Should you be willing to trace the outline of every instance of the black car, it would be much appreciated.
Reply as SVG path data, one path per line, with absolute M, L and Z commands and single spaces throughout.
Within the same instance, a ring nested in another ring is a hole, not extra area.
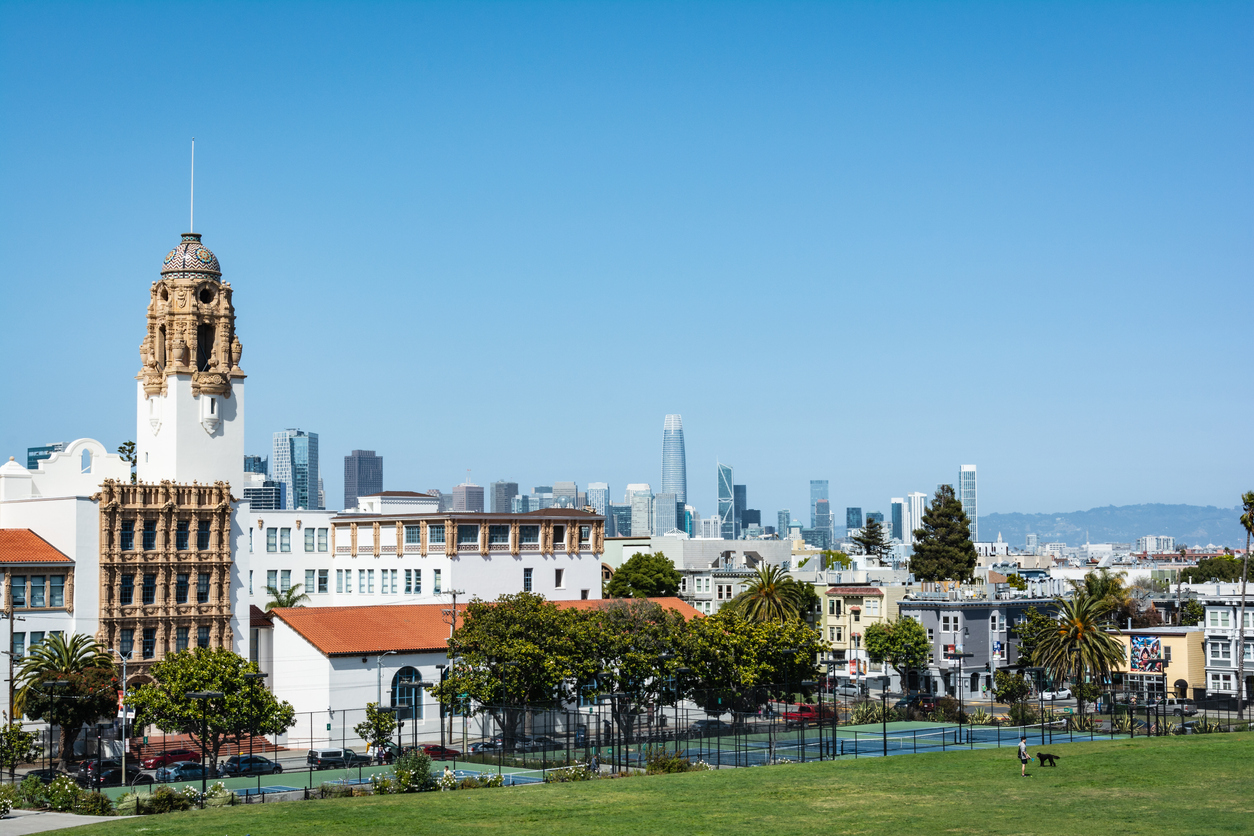
M 269 774 L 278 774 L 283 771 L 281 765 L 265 757 L 258 755 L 238 755 L 230 758 L 222 764 L 219 770 L 219 777 L 232 777 L 244 775 Z
M 36 777 L 46 785 L 50 784 L 58 777 L 69 774 L 54 768 L 42 769 L 33 770 L 27 773 L 27 777 Z
M 79 786 L 88 789 L 98 789 L 104 787 L 132 786 L 155 783 L 153 776 L 143 771 L 139 766 L 128 763 L 125 772 L 125 781 L 123 777 L 123 772 L 120 766 L 103 766 L 98 777 L 94 770 L 90 773 L 86 770 L 81 771 L 77 779 Z
M 729 724 L 723 721 L 715 719 L 702 719 L 694 722 L 689 728 L 690 735 L 707 736 L 718 736 L 733 733 L 733 727 Z
M 307 755 L 307 764 L 316 769 L 326 769 L 345 768 L 359 766 L 368 766 L 372 763 L 371 758 L 365 755 L 360 755 L 349 749 L 330 748 L 324 749 L 308 750 Z

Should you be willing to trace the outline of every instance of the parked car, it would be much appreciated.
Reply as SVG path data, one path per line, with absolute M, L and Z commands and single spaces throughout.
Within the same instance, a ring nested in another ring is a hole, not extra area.
M 1180 698 L 1167 698 L 1160 701 L 1157 707 L 1162 711 L 1177 716 L 1193 716 L 1197 714 L 1198 710 L 1195 704 L 1192 700 Z
M 370 765 L 372 761 L 369 756 L 357 753 L 353 750 L 344 748 L 314 749 L 307 752 L 307 764 L 316 769 L 324 769 L 345 768 Z
M 806 704 L 786 704 L 782 713 L 786 726 L 791 727 L 807 725 L 831 720 L 834 715 L 834 709 L 829 706 L 822 706 Z
M 931 712 L 936 710 L 937 706 L 937 701 L 935 696 L 930 694 L 914 694 L 899 700 L 894 704 L 894 708 L 901 709 L 911 709 L 923 712 Z
M 1043 691 L 1041 695 L 1043 700 L 1048 701 L 1072 698 L 1072 693 L 1068 687 L 1055 688 L 1057 689 Z
M 269 774 L 280 774 L 283 770 L 280 764 L 260 755 L 237 755 L 231 757 L 222 764 L 219 770 L 219 777 L 232 777 L 244 775 Z
M 34 777 L 38 779 L 46 785 L 51 783 L 58 777 L 68 774 L 55 768 L 50 768 L 46 769 L 39 769 L 33 770 L 27 773 L 27 777 Z
M 98 789 L 106 787 L 132 786 L 142 784 L 150 784 L 154 782 L 153 776 L 141 770 L 140 766 L 129 762 L 125 771 L 125 779 L 120 765 L 102 767 L 98 777 L 94 771 L 89 773 L 86 769 L 82 770 L 76 780 L 79 786 L 88 789 Z
M 733 732 L 733 727 L 729 724 L 723 721 L 716 719 L 704 719 L 696 721 L 689 726 L 689 733 L 693 735 L 706 736 L 715 736 L 729 734 Z
M 534 752 L 555 751 L 565 749 L 564 745 L 560 742 L 551 738 L 543 736 L 534 736 L 526 739 L 520 746 L 521 750 L 525 752 Z
M 853 684 L 844 684 L 833 686 L 830 692 L 836 696 L 851 698 L 856 698 L 864 695 L 865 691 L 861 686 Z
M 469 746 L 469 752 L 472 754 L 494 754 L 502 750 L 501 744 L 499 740 L 491 740 L 474 743 Z
M 455 758 L 461 755 L 460 751 L 436 744 L 426 744 L 418 747 L 434 760 L 447 760 Z
M 166 765 L 156 771 L 156 782 L 166 783 L 199 780 L 206 778 L 214 777 L 212 768 L 203 768 L 199 762 L 187 761 Z
M 79 763 L 79 769 L 77 774 L 83 778 L 88 779 L 95 775 L 98 769 L 105 770 L 113 768 L 120 768 L 121 764 L 120 760 L 114 759 L 105 759 L 98 761 L 95 758 L 90 760 L 85 760 Z M 127 767 L 133 766 L 137 769 L 140 767 L 131 760 Z
M 144 769 L 157 769 L 164 766 L 176 763 L 196 760 L 198 762 L 202 754 L 198 751 L 187 749 L 175 749 L 156 754 L 140 760 Z

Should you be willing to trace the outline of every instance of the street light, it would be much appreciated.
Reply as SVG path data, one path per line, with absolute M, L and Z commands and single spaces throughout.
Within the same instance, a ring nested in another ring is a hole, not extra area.
M 956 650 L 952 652 L 946 652 L 945 656 L 951 660 L 958 659 L 958 671 L 957 688 L 959 700 L 959 712 L 958 716 L 959 732 L 960 738 L 962 733 L 963 717 L 963 678 L 962 659 L 974 656 L 974 654 L 962 652 L 961 650 Z
M 250 701 L 249 756 L 249 768 L 251 769 L 255 765 L 253 759 L 254 752 L 253 745 L 256 732 L 257 713 L 255 704 Z M 242 678 L 255 686 L 259 682 L 269 675 L 262 672 L 251 672 L 242 674 Z M 258 789 L 260 789 L 260 772 L 258 769 Z
M 397 654 L 396 650 L 390 650 L 376 656 L 377 680 L 377 697 L 376 706 L 381 708 L 382 704 L 381 667 L 382 659 L 387 656 Z
M 204 797 L 207 790 L 207 770 L 205 762 L 207 755 L 207 714 L 206 704 L 209 699 L 222 699 L 224 695 L 221 691 L 197 691 L 186 693 L 186 696 L 200 701 L 202 712 L 201 747 L 201 765 L 202 779 L 201 808 L 204 808 Z
M 54 687 L 58 689 L 71 684 L 69 680 L 55 680 L 42 683 L 48 688 Z M 55 721 L 57 705 L 57 694 L 53 691 L 48 692 L 52 702 L 52 715 Z M 52 730 L 53 723 L 50 723 L 49 730 L 48 755 L 48 765 L 51 766 L 52 736 Z
M 121 762 L 123 777 L 125 779 L 126 756 L 128 747 L 127 742 L 129 738 L 127 722 L 128 718 L 126 708 L 127 684 L 127 663 L 132 654 L 133 650 L 124 654 L 120 651 L 111 648 L 109 652 L 118 655 L 122 663 L 122 696 L 121 700 L 122 734 L 123 741 Z

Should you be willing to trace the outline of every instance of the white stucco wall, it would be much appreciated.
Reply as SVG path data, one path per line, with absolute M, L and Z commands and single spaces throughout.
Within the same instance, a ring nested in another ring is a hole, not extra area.
M 244 425 L 245 386 L 242 380 L 232 381 L 230 397 L 191 394 L 191 375 L 174 375 L 167 378 L 167 395 L 145 396 L 142 381 L 137 381 L 137 473 L 140 481 L 153 483 L 168 480 L 181 483 L 226 481 L 231 485 L 232 495 L 240 497 L 243 489 Z M 212 399 L 214 413 L 220 416 L 211 433 L 202 422 L 202 412 L 206 411 Z

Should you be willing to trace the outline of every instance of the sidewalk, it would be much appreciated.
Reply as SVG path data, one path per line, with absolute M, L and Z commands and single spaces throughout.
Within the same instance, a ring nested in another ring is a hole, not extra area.
M 107 820 L 115 820 L 119 817 L 84 816 L 66 813 L 33 811 L 14 809 L 7 818 L 0 819 L 0 836 L 22 836 L 101 822 Z

